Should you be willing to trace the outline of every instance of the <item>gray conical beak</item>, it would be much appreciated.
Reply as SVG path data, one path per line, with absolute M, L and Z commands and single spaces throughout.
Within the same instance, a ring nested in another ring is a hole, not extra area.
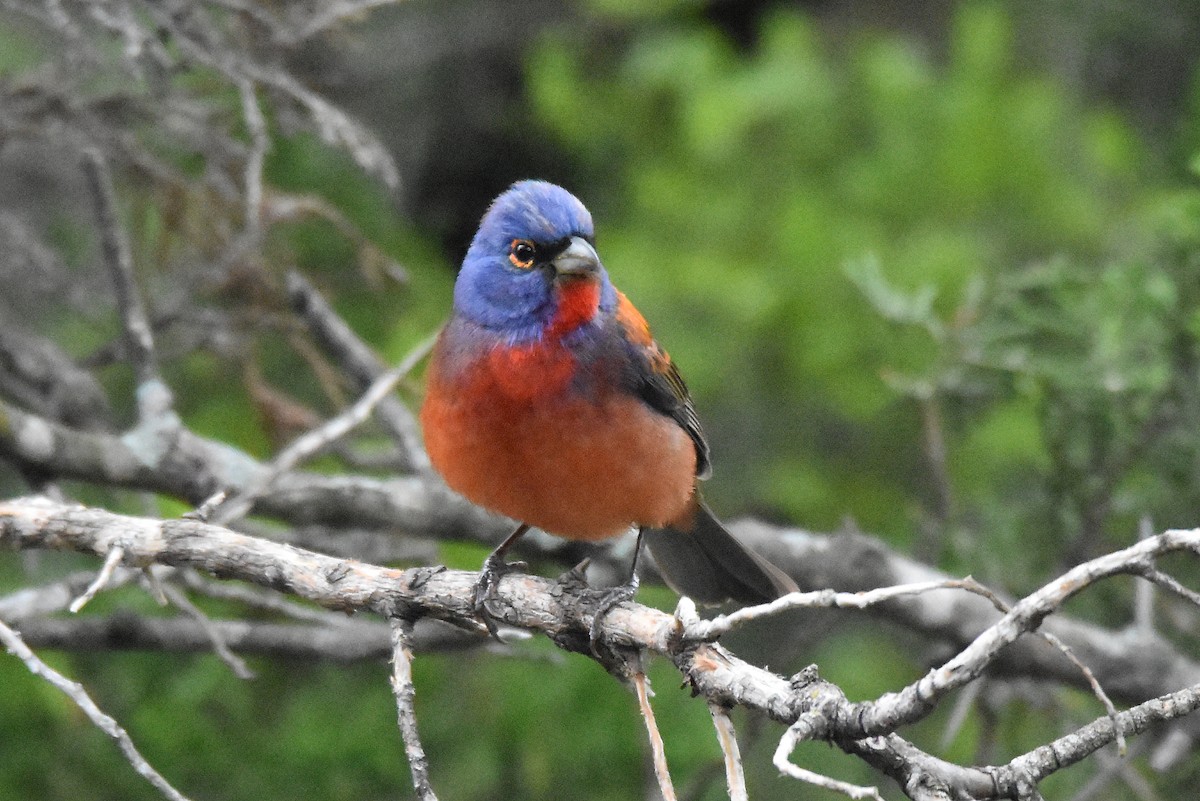
M 569 277 L 583 277 L 596 274 L 600 269 L 601 265 L 599 257 L 591 244 L 581 237 L 572 237 L 567 247 L 551 260 L 556 276 Z

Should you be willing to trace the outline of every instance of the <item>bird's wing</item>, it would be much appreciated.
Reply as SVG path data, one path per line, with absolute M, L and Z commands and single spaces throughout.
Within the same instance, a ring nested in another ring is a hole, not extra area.
M 632 355 L 632 390 L 650 407 L 670 417 L 685 430 L 694 443 L 697 457 L 696 474 L 699 479 L 707 478 L 711 471 L 709 447 L 684 380 L 666 352 L 654 339 L 644 318 L 623 293 L 617 292 L 616 321 Z

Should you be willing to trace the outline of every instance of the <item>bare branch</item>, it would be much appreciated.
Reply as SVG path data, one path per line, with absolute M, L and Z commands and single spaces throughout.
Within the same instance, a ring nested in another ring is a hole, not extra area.
M 699 640 L 714 640 L 746 623 L 793 609 L 822 608 L 852 608 L 863 609 L 901 597 L 922 594 L 937 590 L 954 589 L 963 590 L 994 599 L 995 595 L 969 577 L 962 579 L 951 579 L 888 587 L 853 593 L 839 593 L 831 590 L 791 593 L 766 604 L 742 608 L 734 612 L 717 616 L 709 620 L 697 620 L 687 627 L 687 636 Z
M 88 429 L 104 429 L 110 424 L 111 410 L 99 382 L 89 373 L 78 368 L 66 353 L 56 344 L 50 340 L 19 328 L 8 319 L 0 320 L 0 392 L 29 409 L 66 424 Z M 0 229 L 0 248 L 8 247 Z
M 295 29 L 288 38 L 288 44 L 298 44 L 326 31 L 342 22 L 348 18 L 362 15 L 370 10 L 381 6 L 395 4 L 400 0 L 337 0 L 317 6 L 318 10 Z
M 343 412 L 297 439 L 280 453 L 257 477 L 236 496 L 223 502 L 211 515 L 214 522 L 226 522 L 239 518 L 249 511 L 255 499 L 268 491 L 276 479 L 297 466 L 304 460 L 343 436 L 366 419 L 378 402 L 392 391 L 397 383 L 427 356 L 436 338 L 436 334 L 428 337 L 416 346 L 397 366 L 378 377 L 358 401 Z
M 161 492 L 199 504 L 219 490 L 247 487 L 268 469 L 247 454 L 221 442 L 200 438 L 183 428 L 166 440 L 139 429 L 121 436 L 70 429 L 0 401 L 0 455 L 12 458 L 15 463 L 59 477 L 79 478 L 103 484 Z M 434 535 L 468 535 L 485 541 L 498 538 L 511 524 L 468 504 L 432 478 L 415 476 L 381 480 L 362 477 L 332 476 L 294 472 L 276 478 L 273 492 L 259 499 L 254 510 L 297 524 L 321 523 L 404 528 Z
M 1103 705 L 1110 719 L 1115 723 L 1117 711 L 1113 703 L 1089 667 L 1077 658 L 1071 649 L 1057 637 L 1049 632 L 1038 631 L 1037 634 L 1056 648 L 1081 671 L 1087 681 L 1093 693 Z M 1127 745 L 1123 734 L 1118 727 L 1116 731 L 1116 739 L 1118 755 L 1124 757 L 1127 752 Z
M 88 571 L 75 573 L 53 583 L 41 586 L 24 588 L 0 598 L 0 620 L 14 622 L 64 610 L 96 580 L 96 573 Z M 112 588 L 126 584 L 137 577 L 138 571 L 131 569 L 118 569 L 108 578 L 107 585 Z
M 102 589 L 109 583 L 117 566 L 121 563 L 125 553 L 121 545 L 115 544 L 108 553 L 101 569 L 93 581 L 80 596 L 69 605 L 69 611 L 77 613 Z
M 783 736 L 773 756 L 773 764 L 783 774 L 802 782 L 826 789 L 846 796 L 852 799 L 874 799 L 874 801 L 884 801 L 877 788 L 855 785 L 828 777 L 800 767 L 791 762 L 789 757 L 804 737 L 797 735 L 794 727 L 790 727 Z
M 1078 762 L 1099 749 L 1116 741 L 1119 735 L 1132 735 L 1144 732 L 1154 723 L 1176 719 L 1200 708 L 1200 684 L 1158 698 L 1152 699 L 1112 717 L 1100 718 L 1078 730 L 1013 760 L 1006 766 L 1013 776 L 1028 776 L 1037 781 L 1064 767 Z
M 1148 580 L 1135 585 L 1134 617 L 1135 625 L 1147 635 L 1154 631 L 1154 614 L 1153 610 L 1155 593 L 1154 584 L 1162 582 L 1170 583 L 1175 580 L 1150 567 L 1142 576 Z M 1154 535 L 1151 518 L 1146 514 L 1139 519 L 1138 530 L 1139 540 L 1145 540 Z M 1189 590 L 1174 582 L 1177 588 L 1173 590 L 1187 598 L 1194 604 L 1200 605 L 1200 595 Z
M 263 171 L 265 158 L 270 145 L 266 120 L 259 105 L 254 84 L 248 80 L 242 80 L 237 83 L 242 103 L 243 116 L 251 138 L 252 146 L 245 165 L 244 178 L 245 230 L 247 236 L 257 241 L 260 234 L 263 211 Z
M 411 665 L 413 656 L 409 642 L 412 629 L 412 622 L 401 618 L 392 618 L 390 622 L 393 656 L 392 689 L 397 701 L 398 721 L 411 771 L 415 793 L 420 801 L 437 801 L 437 797 L 433 790 L 429 780 L 428 762 L 418 734 L 415 710 L 415 690 L 412 678 Z
M 24 643 L 18 633 L 0 621 L 0 639 L 7 651 L 22 660 L 31 673 L 47 681 L 69 697 L 97 727 L 114 740 L 134 769 L 164 796 L 172 801 L 189 801 L 178 791 L 147 762 L 137 749 L 128 734 L 115 720 L 100 709 L 81 685 L 68 679 L 44 663 Z
M 734 726 L 729 714 L 729 710 L 722 706 L 710 703 L 709 708 L 717 734 L 723 757 L 727 782 L 727 787 L 730 801 L 749 801 L 746 787 L 743 766 Z
M 219 630 L 202 610 L 190 601 L 183 592 L 174 587 L 164 585 L 163 590 L 168 601 L 198 624 L 209 640 L 213 651 L 231 670 L 238 679 L 247 680 L 255 678 L 255 674 L 240 657 L 233 653 Z
M 105 157 L 96 147 L 85 150 L 82 163 L 95 208 L 103 255 L 114 287 L 123 324 L 127 350 L 139 384 L 145 384 L 158 378 L 153 339 L 148 319 L 135 283 L 132 255 L 118 215 L 116 195 Z
M 212 631 L 216 631 L 229 648 L 238 653 L 311 663 L 318 661 L 341 664 L 386 660 L 392 655 L 388 625 L 377 621 L 343 620 L 338 623 L 302 624 L 236 620 L 210 620 L 206 626 L 186 617 L 146 617 L 122 610 L 110 616 L 87 616 L 72 618 L 35 618 L 22 620 L 20 626 L 23 638 L 32 646 L 79 652 L 131 650 L 205 654 L 212 653 Z M 498 644 L 484 640 L 471 633 L 431 620 L 418 622 L 411 640 L 412 648 L 420 653 L 479 649 L 498 653 L 511 652 Z
M 1149 561 L 1165 553 L 1180 550 L 1200 551 L 1200 531 L 1172 530 L 1120 551 L 1097 558 L 1078 566 L 1020 601 L 998 622 L 986 630 L 948 662 L 930 671 L 923 678 L 899 692 L 865 704 L 858 708 L 855 715 L 861 728 L 855 738 L 893 730 L 897 725 L 919 719 L 944 695 L 974 679 L 995 659 L 999 652 L 1023 634 L 1039 627 L 1045 617 L 1058 609 L 1071 597 L 1094 582 L 1113 575 L 1139 573 Z
M 293 309 L 307 325 L 317 342 L 349 375 L 362 392 L 385 371 L 385 367 L 374 353 L 336 313 L 315 288 L 296 271 L 290 271 L 286 278 L 289 300 Z M 378 420 L 400 447 L 411 471 L 426 472 L 431 466 L 423 447 L 415 418 L 398 399 L 389 396 L 380 400 L 375 410 Z
M 694 690 L 715 705 L 754 708 L 789 726 L 777 755 L 788 774 L 838 787 L 795 766 L 785 768 L 793 748 L 805 739 L 829 739 L 848 752 L 861 756 L 897 779 L 914 798 L 936 797 L 929 784 L 968 789 L 980 798 L 1036 798 L 1036 782 L 1063 765 L 1083 758 L 1123 734 L 1140 733 L 1152 724 L 1178 718 L 1200 707 L 1200 685 L 1171 693 L 1094 722 L 1002 767 L 960 768 L 935 759 L 878 726 L 897 726 L 913 718 L 912 708 L 897 704 L 911 689 L 873 702 L 850 703 L 839 689 L 819 678 L 811 668 L 789 681 L 741 660 L 720 646 L 682 638 L 683 620 L 632 602 L 612 610 L 601 623 L 601 640 L 609 649 L 657 652 L 671 659 Z M 122 516 L 35 498 L 0 502 L 0 543 L 23 547 L 51 547 L 106 555 L 119 539 L 131 562 L 192 566 L 223 577 L 238 578 L 294 593 L 332 609 L 368 609 L 390 617 L 432 617 L 481 633 L 472 602 L 476 573 L 433 568 L 394 570 L 325 556 L 239 534 L 194 520 L 161 521 Z M 564 648 L 589 654 L 588 634 L 596 608 L 589 595 L 531 575 L 506 575 L 498 585 L 497 604 L 501 618 L 511 625 L 546 633 Z M 963 651 L 981 653 L 1022 627 L 1035 611 L 1052 607 L 1096 579 L 1130 569 L 1119 557 L 1136 561 L 1179 550 L 1200 551 L 1200 531 L 1169 531 L 1127 550 L 1086 563 L 1057 582 L 1057 594 L 1045 588 L 1014 605 L 1013 611 Z M 952 677 L 978 667 L 957 657 L 942 669 Z M 840 791 L 873 798 L 871 789 L 845 786 Z
M 677 801 L 675 792 L 666 759 L 664 743 L 657 725 L 650 699 L 652 693 L 649 688 L 649 680 L 640 666 L 640 657 L 635 657 L 637 666 L 632 672 L 630 677 L 635 689 L 640 713 L 646 729 L 650 746 L 654 772 L 660 793 L 663 801 Z

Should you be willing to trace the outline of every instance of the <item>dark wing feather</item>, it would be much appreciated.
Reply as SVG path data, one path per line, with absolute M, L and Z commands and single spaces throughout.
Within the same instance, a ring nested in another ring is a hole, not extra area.
M 634 393 L 652 408 L 671 418 L 684 429 L 695 445 L 696 455 L 696 476 L 701 479 L 708 478 L 711 472 L 710 451 L 686 384 L 665 350 L 654 340 L 644 319 L 623 294 L 619 293 L 616 319 L 632 357 L 628 379 Z

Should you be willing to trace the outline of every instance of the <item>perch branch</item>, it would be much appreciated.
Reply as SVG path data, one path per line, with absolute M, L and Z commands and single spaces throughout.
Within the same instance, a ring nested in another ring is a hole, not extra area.
M 1182 717 L 1200 706 L 1200 685 L 1169 693 L 1090 724 L 1001 767 L 962 768 L 935 760 L 893 733 L 894 728 L 921 717 L 934 706 L 938 693 L 920 694 L 929 676 L 902 691 L 870 702 L 850 703 L 839 689 L 806 670 L 790 681 L 743 661 L 719 645 L 688 639 L 678 617 L 630 602 L 612 610 L 600 624 L 600 639 L 607 648 L 654 652 L 672 660 L 693 690 L 711 703 L 751 708 L 789 726 L 781 746 L 784 762 L 796 743 L 823 738 L 879 766 L 903 785 L 919 764 L 925 784 L 935 779 L 950 787 L 968 787 L 980 798 L 1033 797 L 1038 779 L 1115 741 L 1118 734 L 1139 734 L 1152 724 Z M 32 498 L 0 501 L 0 543 L 22 548 L 51 548 L 107 555 L 118 540 L 125 549 L 127 562 L 141 566 L 154 563 L 193 567 L 223 578 L 241 579 L 306 598 L 330 609 L 373 611 L 388 617 L 440 619 L 482 634 L 471 604 L 476 573 L 436 568 L 390 569 L 327 556 L 240 534 L 195 520 L 152 520 Z M 1087 562 L 1014 605 L 1012 610 L 942 667 L 932 671 L 938 690 L 965 674 L 978 675 L 999 650 L 1066 599 L 1102 577 L 1135 571 L 1138 564 L 1175 551 L 1200 552 L 1200 530 L 1171 530 L 1119 552 Z M 504 576 L 497 589 L 497 614 L 507 624 L 545 633 L 566 649 L 589 654 L 588 633 L 596 610 L 587 593 L 566 592 L 561 584 L 534 576 L 513 574 Z

